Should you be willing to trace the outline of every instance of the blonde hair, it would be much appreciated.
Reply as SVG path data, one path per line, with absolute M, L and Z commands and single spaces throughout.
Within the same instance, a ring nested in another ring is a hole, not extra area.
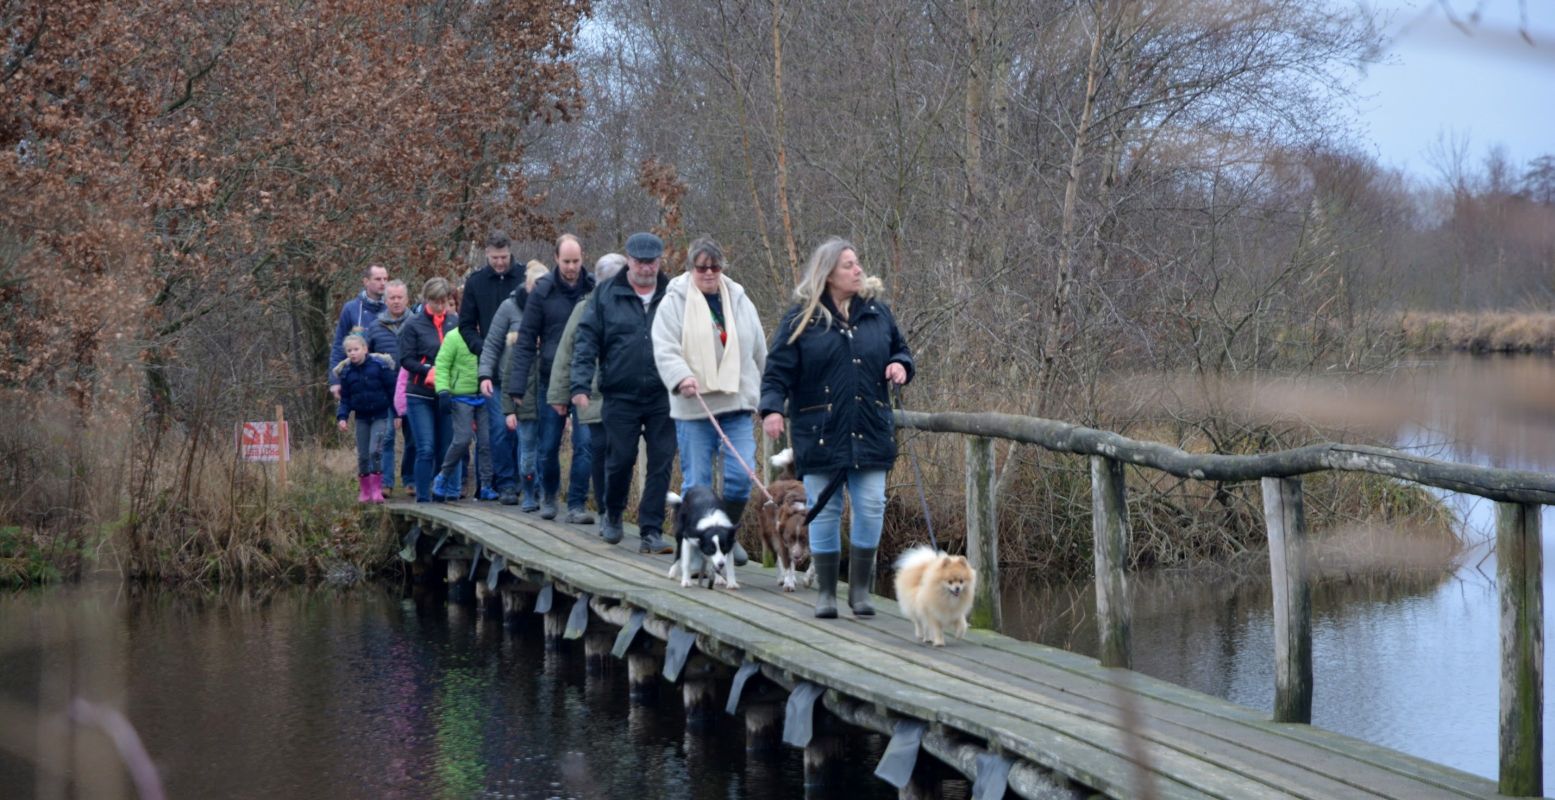
M 526 266 L 525 281 L 525 287 L 527 291 L 532 291 L 537 280 L 541 277 L 547 274 L 551 270 L 538 260 L 530 260 Z
M 367 347 L 367 341 L 363 335 L 356 333 L 352 333 L 345 336 L 342 341 L 342 346 L 343 348 L 354 340 L 356 342 L 360 344 L 365 350 Z
M 826 291 L 827 280 L 840 262 L 843 252 L 851 250 L 857 254 L 857 249 L 850 241 L 834 236 L 827 239 L 813 251 L 806 263 L 804 273 L 792 295 L 801 308 L 801 312 L 796 321 L 795 329 L 787 342 L 791 344 L 796 341 L 808 326 L 812 318 L 819 315 L 827 328 L 834 322 L 831 312 L 820 302 Z M 873 297 L 880 289 L 882 285 L 878 278 L 866 276 L 858 296 L 865 298 Z
M 424 284 L 422 290 L 422 301 L 440 302 L 449 298 L 452 293 L 451 284 L 445 278 L 435 277 L 427 280 Z

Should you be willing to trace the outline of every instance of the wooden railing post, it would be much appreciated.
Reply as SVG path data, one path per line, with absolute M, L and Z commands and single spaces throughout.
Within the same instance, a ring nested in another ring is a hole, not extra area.
M 1299 478 L 1266 478 L 1261 479 L 1264 514 L 1267 529 L 1273 598 L 1275 673 L 1274 721 L 1310 724 L 1312 711 L 1312 638 L 1307 536 L 1304 518 L 1302 484 Z
M 1094 567 L 1097 598 L 1097 617 L 1100 642 L 1099 659 L 1102 667 L 1131 667 L 1130 644 L 1131 612 L 1126 571 L 1130 534 L 1125 498 L 1124 466 L 1121 462 L 1101 456 L 1091 456 Z
M 1000 593 L 996 499 L 997 475 L 993 442 L 990 437 L 970 436 L 966 438 L 966 484 L 967 556 L 978 577 L 971 623 L 975 627 L 1002 631 L 1002 613 Z
M 1541 508 L 1538 504 L 1497 503 L 1497 555 L 1500 608 L 1501 677 L 1500 686 L 1500 748 L 1499 793 L 1509 796 L 1542 796 L 1543 642 Z

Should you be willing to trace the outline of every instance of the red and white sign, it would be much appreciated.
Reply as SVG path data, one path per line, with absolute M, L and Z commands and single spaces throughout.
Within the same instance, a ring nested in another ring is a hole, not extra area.
M 238 441 L 241 460 L 246 461 L 267 462 L 290 461 L 287 423 L 275 421 L 242 422 L 239 433 Z

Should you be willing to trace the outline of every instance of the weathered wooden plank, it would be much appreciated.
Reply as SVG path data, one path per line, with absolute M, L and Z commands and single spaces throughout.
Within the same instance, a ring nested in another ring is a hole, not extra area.
M 1299 478 L 1264 478 L 1261 483 L 1265 521 L 1267 526 L 1272 580 L 1275 658 L 1275 683 L 1274 720 L 1278 722 L 1311 723 L 1313 681 L 1312 666 L 1311 601 L 1308 573 L 1308 552 L 1303 505 L 1302 485 Z
M 1099 660 L 1104 667 L 1127 668 L 1131 666 L 1130 643 L 1131 614 L 1126 567 L 1130 537 L 1125 495 L 1125 482 L 1123 462 L 1094 455 L 1091 460 L 1094 572 L 1097 600 L 1097 626 L 1100 639 Z
M 997 476 L 993 443 L 988 437 L 974 437 L 966 438 L 966 540 L 967 558 L 977 573 L 977 584 L 971 622 L 974 626 L 998 631 L 1003 629 L 1003 622 L 1000 589 L 996 497 Z
M 997 437 L 1032 444 L 1060 452 L 1107 457 L 1127 463 L 1155 468 L 1179 477 L 1221 481 L 1248 481 L 1271 477 L 1292 477 L 1325 470 L 1368 472 L 1506 502 L 1555 504 L 1555 475 L 1523 470 L 1506 470 L 1447 462 L 1387 448 L 1328 443 L 1257 455 L 1197 455 L 1163 444 L 1133 440 L 1112 432 L 1044 419 L 1005 414 L 948 412 L 930 413 L 896 410 L 897 425 L 928 431 Z
M 1538 505 L 1501 503 L 1497 505 L 1497 557 L 1500 606 L 1500 638 L 1501 646 L 1499 791 L 1508 796 L 1542 796 L 1543 705 L 1544 621 L 1542 605 L 1542 553 L 1540 509 Z

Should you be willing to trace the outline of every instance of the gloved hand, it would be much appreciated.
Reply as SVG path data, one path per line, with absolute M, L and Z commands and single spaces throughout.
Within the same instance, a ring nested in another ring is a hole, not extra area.
M 447 414 L 451 413 L 451 407 L 453 402 L 451 392 L 448 391 L 438 392 L 438 410 L 440 414 Z

